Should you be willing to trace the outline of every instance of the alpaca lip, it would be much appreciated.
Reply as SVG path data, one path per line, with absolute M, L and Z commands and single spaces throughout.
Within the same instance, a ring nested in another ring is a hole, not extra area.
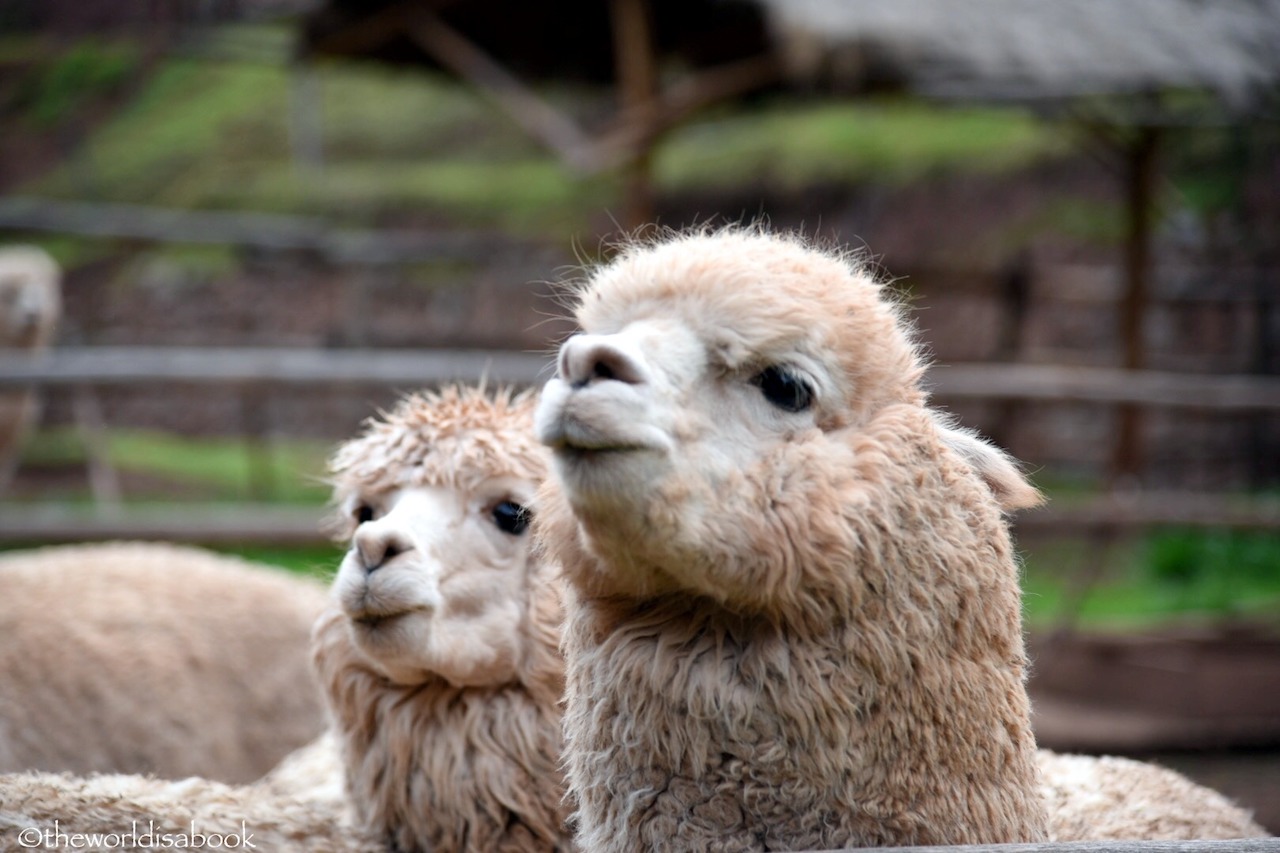
M 389 622 L 397 619 L 407 614 L 408 611 L 384 614 L 370 613 L 351 618 L 354 623 L 371 630 L 377 629 Z
M 611 434 L 612 430 L 603 429 L 595 424 L 567 413 L 562 413 L 543 429 L 540 440 L 558 456 L 576 459 L 590 459 L 602 455 L 654 449 L 651 445 L 633 439 Z
M 382 611 L 370 609 L 348 614 L 352 622 L 367 630 L 376 630 L 413 613 L 420 612 L 426 609 L 421 607 L 411 607 L 407 609 Z
M 558 421 L 554 430 L 550 431 L 541 438 L 557 455 L 564 455 L 576 458 L 590 458 L 598 454 L 614 453 L 648 449 L 642 444 L 612 438 L 595 429 L 586 427 L 575 419 L 563 418 Z
M 557 454 L 579 459 L 590 459 L 601 455 L 622 453 L 649 449 L 642 445 L 634 444 L 606 444 L 596 445 L 566 441 L 552 446 L 553 451 Z

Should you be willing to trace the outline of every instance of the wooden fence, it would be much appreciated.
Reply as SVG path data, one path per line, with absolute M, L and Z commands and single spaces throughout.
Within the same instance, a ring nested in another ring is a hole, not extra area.
M 89 347 L 57 349 L 40 354 L 0 354 L 0 388 L 43 386 L 79 389 L 110 386 L 125 387 L 211 384 L 255 388 L 275 386 L 416 387 L 486 377 L 490 382 L 523 385 L 542 383 L 554 372 L 550 356 L 516 352 L 393 350 L 327 350 L 272 348 Z M 1191 375 L 1115 369 L 1029 365 L 971 364 L 934 367 L 928 379 L 935 396 L 945 400 L 994 399 L 1084 402 L 1225 412 L 1280 411 L 1280 377 Z M 130 510 L 110 502 L 91 508 L 6 504 L 0 517 L 0 541 L 36 543 L 116 538 L 153 538 L 214 544 L 254 541 L 298 544 L 321 541 L 318 510 L 243 503 L 232 507 L 182 506 Z M 1180 525 L 1280 530 L 1280 501 L 1205 494 L 1142 492 L 1114 493 L 1080 503 L 1064 502 L 1018 516 L 1019 532 L 1105 535 L 1157 526 Z

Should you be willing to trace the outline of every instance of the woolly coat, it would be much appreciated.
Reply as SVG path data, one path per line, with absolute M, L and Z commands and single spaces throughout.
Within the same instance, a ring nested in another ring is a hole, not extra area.
M 398 684 L 385 677 L 354 644 L 350 619 L 335 605 L 322 616 L 314 629 L 313 654 L 343 756 L 347 789 L 361 824 L 397 851 L 548 851 L 569 849 L 561 754 L 560 719 L 565 667 L 557 645 L 563 612 L 561 581 L 554 566 L 531 559 L 524 592 L 521 656 L 511 681 L 487 687 L 457 687 L 437 676 L 412 684 Z M 446 387 L 440 394 L 409 397 L 391 412 L 369 422 L 364 433 L 335 454 L 336 500 L 418 485 L 462 486 L 501 475 L 538 483 L 545 473 L 545 456 L 529 434 L 532 397 Z
M 47 848 L 104 850 L 182 848 L 200 849 L 261 850 L 273 853 L 388 853 L 382 842 L 349 822 L 340 804 L 326 797 L 314 798 L 276 791 L 269 783 L 235 786 L 194 777 L 183 780 L 164 780 L 144 776 L 114 774 L 77 777 L 64 774 L 30 772 L 0 776 L 0 849 Z
M 323 704 L 308 656 L 311 626 L 326 602 L 323 585 L 272 568 L 192 548 L 152 543 L 108 543 L 48 548 L 0 555 L 0 742 L 0 773 L 32 768 L 51 771 L 143 773 L 178 779 L 193 774 L 229 782 L 249 782 L 271 769 L 285 754 L 315 738 L 324 728 Z
M 1116 757 L 1061 755 L 1042 750 L 1039 757 L 1049 817 L 1049 838 L 1054 842 L 1129 840 L 1195 840 L 1256 838 L 1270 835 L 1246 811 L 1214 791 L 1194 783 L 1174 771 L 1153 764 Z
M 897 311 L 861 270 L 792 241 L 749 232 L 690 236 L 627 251 L 593 277 L 578 296 L 577 318 L 587 333 L 625 329 L 632 321 L 702 323 L 712 357 L 752 359 L 754 342 L 767 337 L 830 348 L 853 393 L 816 428 L 769 447 L 747 467 L 706 480 L 681 465 L 655 488 L 641 493 L 610 481 L 607 502 L 572 496 L 554 475 L 541 496 L 538 520 L 549 553 L 562 564 L 571 588 L 564 642 L 567 657 L 566 764 L 583 848 L 595 851 L 682 849 L 728 851 L 1036 841 L 1045 839 L 1046 819 L 1029 719 L 1017 567 L 1002 512 L 981 477 L 944 439 L 918 385 L 921 369 Z M 702 438 L 720 427 L 683 420 L 676 433 Z M 676 408 L 700 416 L 699 400 L 681 399 Z M 649 594 L 636 577 L 669 585 Z

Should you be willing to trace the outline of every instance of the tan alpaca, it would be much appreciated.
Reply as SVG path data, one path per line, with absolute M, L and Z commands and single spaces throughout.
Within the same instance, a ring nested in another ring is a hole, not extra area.
M 559 728 L 563 665 L 556 645 L 562 610 L 557 573 L 530 553 L 527 510 L 547 462 L 531 433 L 532 397 L 447 388 L 442 394 L 409 398 L 335 456 L 336 495 L 352 545 L 333 584 L 333 606 L 315 628 L 315 656 L 343 752 L 348 789 L 363 825 L 398 851 L 529 851 L 567 849 Z
M 1040 765 L 1029 723 L 1017 570 L 1001 508 L 1033 505 L 1039 497 L 1001 452 L 931 411 L 919 383 L 923 367 L 899 308 L 853 259 L 759 231 L 680 234 L 626 248 L 577 292 L 575 313 L 584 333 L 566 341 L 537 413 L 537 434 L 553 451 L 553 475 L 540 497 L 538 525 L 570 585 L 567 622 L 566 766 L 583 848 L 595 851 L 832 849 L 851 846 L 1039 841 L 1057 832 L 1069 835 L 1091 792 L 1063 778 L 1054 818 L 1047 814 Z
M 114 832 L 138 819 L 174 831 L 195 822 L 205 833 L 233 833 L 248 825 L 258 849 L 304 853 L 396 851 L 528 851 L 568 849 L 558 745 L 563 668 L 557 646 L 562 606 L 555 571 L 531 554 L 525 508 L 545 470 L 544 452 L 531 437 L 532 398 L 450 387 L 439 394 L 412 396 L 334 456 L 340 534 L 353 545 L 333 585 L 331 607 L 316 624 L 314 650 L 334 721 L 332 731 L 286 758 L 268 777 L 240 788 L 197 778 L 177 782 L 125 775 L 80 778 L 46 773 L 0 775 L 0 838 L 27 827 L 75 832 Z
M 316 737 L 325 727 L 323 704 L 308 654 L 310 627 L 326 603 L 323 585 L 280 570 L 199 549 L 166 544 L 126 542 L 54 547 L 0 554 L 0 772 L 34 769 L 50 771 L 144 773 L 169 778 L 198 775 L 227 782 L 248 782 L 258 778 L 289 752 Z

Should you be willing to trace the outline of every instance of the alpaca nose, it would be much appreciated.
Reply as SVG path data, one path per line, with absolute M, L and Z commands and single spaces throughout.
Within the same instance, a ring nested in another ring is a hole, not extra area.
M 367 573 L 372 573 L 399 555 L 414 550 L 413 544 L 405 534 L 391 527 L 374 523 L 365 523 L 357 529 L 353 545 L 361 565 Z
M 574 388 L 582 388 L 594 382 L 611 380 L 636 385 L 644 383 L 647 378 L 643 357 L 624 342 L 615 337 L 583 334 L 569 338 L 560 348 L 559 371 L 562 379 Z

